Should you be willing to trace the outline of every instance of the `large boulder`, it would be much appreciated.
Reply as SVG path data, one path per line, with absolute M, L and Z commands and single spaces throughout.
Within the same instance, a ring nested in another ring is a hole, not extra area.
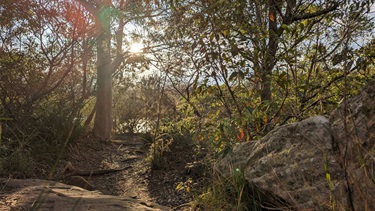
M 263 206 L 298 210 L 307 209 L 321 210 L 336 209 L 375 210 L 375 115 L 375 86 L 373 82 L 357 96 L 349 100 L 346 104 L 335 110 L 329 118 L 321 116 L 312 117 L 296 123 L 285 125 L 275 129 L 260 140 L 247 142 L 236 145 L 231 153 L 222 159 L 216 164 L 215 168 L 221 175 L 230 176 L 236 169 L 242 171 L 249 184 L 263 195 Z
M 375 81 L 372 81 L 362 92 L 350 99 L 338 109 L 333 112 L 330 117 L 332 132 L 335 142 L 338 147 L 338 158 L 342 167 L 345 172 L 346 196 L 349 208 L 356 210 L 375 210 Z

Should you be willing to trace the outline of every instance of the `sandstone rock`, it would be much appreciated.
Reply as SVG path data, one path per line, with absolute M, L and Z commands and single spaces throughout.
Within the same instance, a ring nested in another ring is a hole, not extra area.
M 232 153 L 222 159 L 216 164 L 215 169 L 224 176 L 230 176 L 236 168 L 240 169 L 251 186 L 265 195 L 263 205 L 281 208 L 298 210 L 305 209 L 323 210 L 332 209 L 343 210 L 347 209 L 364 210 L 375 210 L 375 181 L 374 177 L 375 167 L 375 139 L 375 85 L 371 84 L 357 96 L 348 101 L 348 105 L 334 111 L 329 120 L 322 116 L 312 117 L 297 123 L 282 126 L 273 130 L 260 140 L 242 143 L 235 146 Z M 347 108 L 346 117 L 343 113 Z
M 351 209 L 358 210 L 375 210 L 375 81 L 372 81 L 364 90 L 354 97 L 348 100 L 348 103 L 343 105 L 332 113 L 330 117 L 331 126 L 335 142 L 339 149 L 338 158 L 346 173 L 347 190 L 342 200 L 346 202 Z
M 244 172 L 245 178 L 249 181 L 251 185 L 271 198 L 280 199 L 287 202 L 287 204 L 277 204 L 277 201 L 269 202 L 275 206 L 300 209 L 319 206 L 326 207 L 331 206 L 326 201 L 331 194 L 326 176 L 327 170 L 323 167 L 326 162 L 330 167 L 329 171 L 340 171 L 339 164 L 331 154 L 335 149 L 332 140 L 328 119 L 322 116 L 316 116 L 300 122 L 283 126 L 272 131 L 260 140 L 241 144 L 235 147 L 232 154 L 226 157 L 219 162 L 216 167 L 222 172 L 231 173 L 227 168 L 228 166 L 234 169 L 239 168 Z M 342 179 L 343 173 L 336 175 L 337 178 L 330 178 L 334 185 L 338 185 L 338 179 Z
M 169 209 L 152 203 L 130 198 L 120 197 L 116 196 L 104 195 L 97 191 L 89 191 L 79 187 L 67 185 L 60 183 L 51 181 L 35 179 L 20 180 L 18 179 L 0 179 L 0 210 L 36 210 L 41 211 L 46 210 L 71 211 L 69 210 L 84 211 L 89 210 L 98 211 L 109 210 L 113 211 L 117 210 L 136 211 L 146 211 L 167 210 Z

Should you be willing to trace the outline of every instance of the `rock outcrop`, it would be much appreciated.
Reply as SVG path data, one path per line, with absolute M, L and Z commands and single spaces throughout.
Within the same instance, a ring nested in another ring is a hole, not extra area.
M 71 211 L 69 210 L 84 211 L 89 210 L 98 211 L 109 210 L 113 211 L 117 210 L 122 211 L 148 211 L 167 210 L 169 209 L 152 203 L 130 198 L 115 196 L 105 195 L 97 191 L 90 191 L 74 186 L 67 185 L 60 183 L 51 181 L 35 179 L 20 180 L 16 179 L 0 179 L 0 210 L 36 210 L 40 211 L 47 210 Z
M 251 187 L 263 194 L 263 206 L 269 206 L 280 209 L 289 209 L 301 210 L 306 209 L 321 210 L 334 209 L 343 210 L 347 209 L 358 210 L 375 210 L 375 85 L 373 81 L 362 92 L 334 111 L 329 118 L 321 116 L 312 117 L 297 123 L 282 126 L 273 130 L 259 141 L 253 141 L 239 144 L 233 148 L 233 152 L 222 159 L 216 164 L 215 169 L 226 177 L 232 174 L 234 169 L 240 169 Z

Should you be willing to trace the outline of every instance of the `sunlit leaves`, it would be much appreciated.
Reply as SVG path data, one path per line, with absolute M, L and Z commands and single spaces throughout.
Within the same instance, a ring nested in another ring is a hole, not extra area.
M 342 84 L 344 68 L 349 69 L 356 84 L 361 80 L 358 76 L 354 77 L 357 65 L 363 63 L 365 67 L 364 59 L 358 59 L 358 52 L 350 48 L 360 36 L 359 31 L 363 32 L 368 29 L 368 21 L 358 15 L 357 10 L 363 10 L 364 5 L 358 4 L 356 8 L 350 6 L 349 2 L 315 1 L 307 1 L 294 5 L 287 1 L 280 5 L 281 9 L 274 14 L 270 14 L 268 6 L 257 1 L 174 1 L 173 8 L 176 15 L 169 26 L 179 32 L 179 36 L 173 38 L 182 39 L 187 42 L 184 48 L 195 63 L 190 67 L 194 73 L 199 73 L 202 79 L 197 81 L 198 83 L 191 86 L 196 88 L 190 90 L 193 94 L 185 108 L 192 108 L 191 103 L 198 108 L 207 124 L 197 126 L 194 130 L 206 139 L 218 144 L 219 148 L 223 148 L 222 141 L 237 141 L 239 129 L 243 129 L 245 135 L 253 137 L 266 131 L 266 127 L 272 127 L 312 115 L 327 112 L 337 105 L 340 94 L 339 88 Z M 264 87 L 266 80 L 271 81 L 271 95 L 274 100 L 259 102 L 260 92 Z M 277 22 L 274 33 L 269 31 L 269 22 Z M 192 109 L 188 110 L 187 116 L 193 114 Z M 213 137 L 205 136 L 208 130 Z M 270 47 L 271 37 L 275 46 Z M 263 71 L 268 71 L 269 75 L 262 75 Z M 267 53 L 273 51 L 272 58 Z M 340 8 L 345 8 L 344 14 Z
M 277 74 L 275 81 L 279 87 L 280 87 L 285 90 L 287 90 L 288 86 L 292 85 L 291 84 L 290 78 L 289 80 L 286 72 L 282 72 L 281 74 Z

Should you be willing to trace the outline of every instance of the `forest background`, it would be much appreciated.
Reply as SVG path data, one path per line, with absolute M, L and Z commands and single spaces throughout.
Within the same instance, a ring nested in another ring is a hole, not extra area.
M 373 0 L 285 0 L 94 0 L 16 0 L 0 2 L 0 175 L 7 175 L 16 173 L 26 177 L 47 177 L 58 161 L 64 158 L 67 146 L 90 132 L 103 141 L 110 139 L 112 134 L 137 133 L 146 133 L 155 150 L 163 150 L 161 143 L 190 142 L 200 146 L 210 155 L 210 162 L 229 151 L 235 143 L 258 139 L 275 127 L 300 120 L 315 115 L 327 115 L 347 98 L 355 94 L 375 77 L 374 4 Z M 151 165 L 160 165 L 154 156 Z

